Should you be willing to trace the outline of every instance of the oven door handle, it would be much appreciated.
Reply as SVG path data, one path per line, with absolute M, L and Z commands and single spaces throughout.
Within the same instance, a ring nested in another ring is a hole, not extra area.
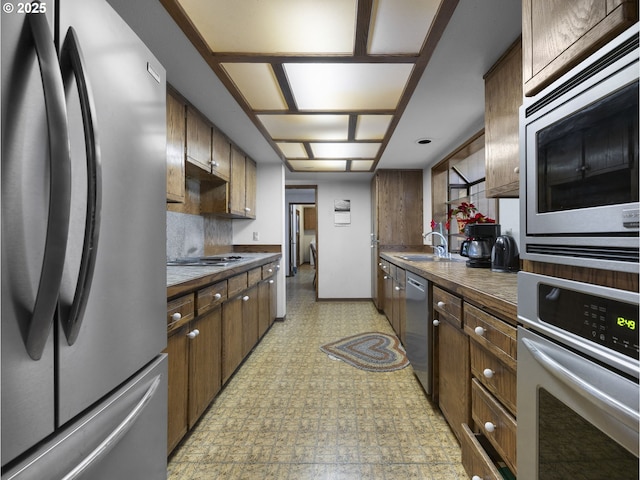
M 628 426 L 636 429 L 640 421 L 640 415 L 630 407 L 626 406 L 572 372 L 548 354 L 544 352 L 542 347 L 535 342 L 529 339 L 523 338 L 522 342 L 537 361 L 550 373 L 564 384 L 591 402 L 596 404 L 612 417 L 618 420 Z

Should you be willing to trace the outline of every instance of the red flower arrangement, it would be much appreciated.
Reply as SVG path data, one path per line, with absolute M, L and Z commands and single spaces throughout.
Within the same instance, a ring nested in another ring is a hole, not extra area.
M 484 223 L 496 223 L 496 220 L 486 216 L 478 211 L 474 204 L 463 202 L 456 207 L 449 210 L 447 220 L 445 227 L 448 231 L 450 228 L 450 222 L 453 217 L 455 217 L 458 224 L 458 228 L 460 232 L 464 232 L 464 228 L 467 224 Z

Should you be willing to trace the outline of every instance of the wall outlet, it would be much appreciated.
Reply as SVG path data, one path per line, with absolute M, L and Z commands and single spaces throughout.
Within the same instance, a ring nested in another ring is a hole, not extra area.
M 259 241 L 259 232 L 253 232 L 253 241 Z

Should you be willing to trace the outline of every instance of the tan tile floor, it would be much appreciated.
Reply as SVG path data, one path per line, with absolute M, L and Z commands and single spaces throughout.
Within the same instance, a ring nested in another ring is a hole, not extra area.
M 371 302 L 316 302 L 312 286 L 313 270 L 304 265 L 297 276 L 287 279 L 288 298 L 286 321 L 276 322 L 169 460 L 169 480 L 223 479 L 276 480 L 339 479 L 422 479 L 447 480 L 468 478 L 460 462 L 460 447 L 439 411 L 429 403 L 409 367 L 399 371 L 384 373 L 367 372 L 330 358 L 319 350 L 320 345 L 351 335 L 371 331 L 393 333 L 386 318 L 378 313 Z

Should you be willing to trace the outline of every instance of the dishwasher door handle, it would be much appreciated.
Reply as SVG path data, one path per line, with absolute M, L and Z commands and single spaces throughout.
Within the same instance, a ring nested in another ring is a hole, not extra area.
M 418 289 L 422 292 L 425 292 L 425 286 L 421 284 L 410 278 L 408 278 L 407 281 L 407 283 L 414 287 Z

